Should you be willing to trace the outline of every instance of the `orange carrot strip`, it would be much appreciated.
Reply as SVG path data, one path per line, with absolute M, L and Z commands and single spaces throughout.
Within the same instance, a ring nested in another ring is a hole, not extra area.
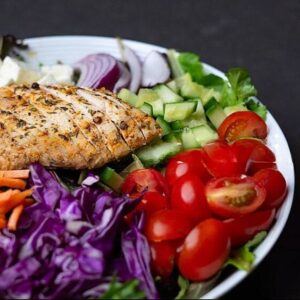
M 24 205 L 17 205 L 13 210 L 10 216 L 9 217 L 8 221 L 7 226 L 10 231 L 16 231 L 18 222 L 22 213 L 24 209 Z
M 0 215 L 0 229 L 2 229 L 6 227 L 7 223 L 5 216 L 6 215 Z
M 0 177 L 0 187 L 7 187 L 20 189 L 24 189 L 26 186 L 26 182 L 24 180 L 20 179 L 10 178 L 6 178 L 2 177 L 1 179 Z
M 0 196 L 0 214 L 5 214 L 15 207 L 21 204 L 23 204 L 24 199 L 32 195 L 32 189 L 29 189 L 21 192 L 12 192 L 10 189 L 10 197 L 8 198 L 4 198 L 2 201 L 1 198 L 1 193 Z
M 0 203 L 4 201 L 9 200 L 12 195 L 12 194 L 16 193 L 11 189 L 8 190 L 4 192 L 0 192 Z
M 31 172 L 27 169 L 25 170 L 8 170 L 0 171 L 0 177 L 10 178 L 14 178 L 25 179 L 29 178 L 29 173 Z
M 32 205 L 35 201 L 34 200 L 30 198 L 27 198 L 23 200 L 23 205 L 26 207 Z

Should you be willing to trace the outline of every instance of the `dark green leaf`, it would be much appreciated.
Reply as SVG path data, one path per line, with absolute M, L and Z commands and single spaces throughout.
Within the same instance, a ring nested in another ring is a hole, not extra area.
M 108 289 L 107 290 L 99 299 L 145 299 L 145 293 L 139 289 L 139 281 L 135 279 L 124 282 L 126 283 L 121 283 L 117 281 L 115 277 L 113 277 L 113 278 Z
M 234 251 L 232 257 L 229 258 L 225 264 L 224 267 L 230 265 L 240 270 L 249 271 L 251 270 L 253 262 L 254 262 L 255 258 L 255 254 L 253 253 L 253 249 L 259 245 L 265 238 L 267 234 L 267 232 L 263 231 L 259 233 L 254 237 L 254 238 L 245 244 L 245 245 Z
M 259 102 L 253 99 L 250 99 L 250 100 L 246 102 L 246 106 L 249 110 L 254 112 L 258 114 L 262 119 L 266 120 L 267 113 L 267 109 L 266 106 Z
M 218 91 L 222 91 L 223 87 L 225 83 L 223 79 L 220 77 L 213 74 L 208 74 L 199 79 L 198 83 L 206 87 L 213 88 Z
M 198 55 L 188 52 L 183 52 L 178 56 L 178 60 L 184 71 L 185 72 L 190 74 L 193 80 L 194 81 L 198 82 L 203 76 L 204 75 L 203 70 L 203 66 Z

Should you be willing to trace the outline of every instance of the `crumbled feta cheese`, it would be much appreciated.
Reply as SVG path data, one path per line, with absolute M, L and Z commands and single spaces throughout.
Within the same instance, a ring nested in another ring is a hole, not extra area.
M 8 56 L 3 60 L 3 61 L 0 67 L 0 86 L 4 86 L 15 83 L 18 84 L 30 84 L 33 82 L 37 81 L 41 77 L 40 73 L 37 72 L 28 68 L 27 68 L 25 64 L 19 61 Z
M 42 85 L 54 85 L 58 83 L 55 79 L 51 74 L 48 74 L 44 75 L 41 79 L 40 78 L 37 82 Z
M 47 66 L 42 66 L 41 69 L 42 73 L 43 73 L 46 75 L 52 75 L 56 81 L 57 83 L 64 84 L 74 84 L 73 79 L 72 81 L 73 77 L 74 70 L 71 66 L 63 64 L 55 64 L 57 65 Z
M 22 69 L 20 63 L 10 57 L 5 57 L 5 59 L 4 59 L 0 69 L 0 78 L 1 78 L 8 81 L 12 80 L 13 82 L 17 82 L 21 75 Z

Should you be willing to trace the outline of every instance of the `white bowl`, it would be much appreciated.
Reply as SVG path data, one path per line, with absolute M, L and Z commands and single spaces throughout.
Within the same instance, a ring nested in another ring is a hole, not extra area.
M 118 58 L 121 58 L 115 37 L 114 38 L 87 36 L 54 36 L 50 37 L 29 38 L 25 40 L 29 45 L 32 51 L 26 58 L 34 67 L 40 63 L 49 64 L 54 64 L 59 60 L 65 63 L 73 63 L 88 54 L 100 52 L 104 53 L 108 53 Z M 269 129 L 268 144 L 275 153 L 279 170 L 283 173 L 288 185 L 288 193 L 285 201 L 277 214 L 277 219 L 274 225 L 269 232 L 266 238 L 255 251 L 256 259 L 254 264 L 254 268 L 260 263 L 273 247 L 280 235 L 285 225 L 289 215 L 293 199 L 294 191 L 294 169 L 290 151 L 285 137 L 277 122 L 270 113 L 268 113 L 267 122 Z M 215 286 L 201 298 L 212 299 L 219 298 L 243 280 L 249 273 L 242 271 L 235 271 L 234 273 Z M 140 42 L 125 40 L 125 43 L 130 47 L 143 59 L 149 51 L 154 50 L 165 52 L 166 48 Z M 224 78 L 224 73 L 205 63 L 205 69 Z

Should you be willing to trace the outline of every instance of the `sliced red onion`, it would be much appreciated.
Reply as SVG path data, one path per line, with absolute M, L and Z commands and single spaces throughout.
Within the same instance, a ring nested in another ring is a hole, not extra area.
M 146 57 L 143 64 L 142 75 L 142 86 L 147 87 L 149 87 L 153 86 L 157 84 L 166 82 L 170 77 L 170 69 L 165 58 L 162 54 L 155 51 L 151 51 Z
M 123 88 L 127 88 L 129 84 L 131 79 L 131 75 L 127 67 L 122 62 L 118 61 L 119 73 L 119 78 L 115 85 L 113 89 L 114 92 L 118 92 L 119 90 Z
M 80 76 L 77 85 L 81 87 L 85 87 L 96 88 L 105 87 L 112 90 L 115 84 L 119 78 L 119 72 L 118 61 L 113 57 L 111 55 L 98 53 L 100 54 L 92 54 L 85 57 L 76 63 L 74 67 L 80 70 Z
M 138 57 L 134 51 L 125 45 L 121 39 L 117 39 L 120 49 L 120 51 L 124 61 L 128 64 L 131 75 L 131 81 L 129 87 L 130 90 L 135 93 L 137 91 L 141 84 L 142 74 L 142 65 Z

